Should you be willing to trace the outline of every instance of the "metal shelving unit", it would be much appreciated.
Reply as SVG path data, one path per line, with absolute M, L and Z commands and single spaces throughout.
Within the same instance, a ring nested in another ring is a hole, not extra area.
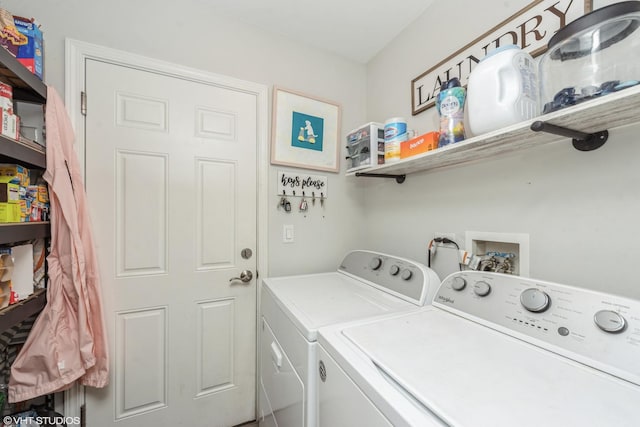
M 13 86 L 13 99 L 40 104 L 46 104 L 47 87 L 43 82 L 30 72 L 7 51 L 0 47 L 0 81 Z M 19 141 L 0 135 L 0 163 L 18 163 L 27 167 L 45 169 L 46 165 L 45 148 L 37 145 Z M 0 310 L 0 332 L 26 319 L 41 310 L 46 302 L 46 290 L 39 290 L 24 300 Z M 50 222 L 27 222 L 25 223 L 8 223 L 0 224 L 0 244 L 6 244 L 50 237 Z
M 14 91 L 14 99 L 42 104 L 46 103 L 47 86 L 42 81 L 28 70 L 14 57 L 5 49 L 0 49 L 0 80 L 12 86 Z
M 46 168 L 46 160 L 44 147 L 33 147 L 22 142 L 0 135 L 0 163 L 8 163 L 17 161 L 26 167 L 33 167 L 42 169 Z
M 43 309 L 46 303 L 46 290 L 40 289 L 35 292 L 27 298 L 0 310 L 0 331 L 3 331 L 39 312 Z
M 19 242 L 36 239 L 45 238 L 50 237 L 50 224 L 48 221 L 44 222 L 7 223 L 0 224 L 0 244 L 6 244 L 14 242 Z
M 547 144 L 565 141 L 567 136 L 571 134 L 596 137 L 603 134 L 606 130 L 640 122 L 637 111 L 640 111 L 640 86 L 636 86 L 532 119 L 489 133 L 477 136 L 431 151 L 393 163 L 378 166 L 346 175 L 351 176 L 383 176 L 396 179 L 400 184 L 408 174 L 464 165 L 506 154 L 520 152 L 527 149 Z M 548 128 L 556 129 L 561 127 L 566 133 L 565 138 L 549 131 Z M 543 126 L 535 125 L 542 122 Z

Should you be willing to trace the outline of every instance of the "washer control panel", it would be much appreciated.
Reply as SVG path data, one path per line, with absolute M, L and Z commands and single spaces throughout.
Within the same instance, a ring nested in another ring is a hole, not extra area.
M 497 330 L 506 333 L 640 385 L 640 300 L 632 299 L 565 285 L 516 276 L 485 272 L 467 271 L 452 273 L 443 281 L 434 298 L 433 305 Z
M 440 280 L 435 272 L 424 265 L 414 261 L 386 254 L 369 251 L 357 250 L 347 254 L 339 267 L 338 271 L 368 282 L 372 285 L 418 305 L 428 304 L 440 284 Z

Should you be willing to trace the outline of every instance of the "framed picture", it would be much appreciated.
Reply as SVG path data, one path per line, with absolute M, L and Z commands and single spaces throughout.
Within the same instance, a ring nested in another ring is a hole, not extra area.
M 278 87 L 274 87 L 273 94 L 272 125 L 271 154 L 271 163 L 280 165 L 333 172 L 339 172 L 339 163 L 341 106 L 336 103 Z

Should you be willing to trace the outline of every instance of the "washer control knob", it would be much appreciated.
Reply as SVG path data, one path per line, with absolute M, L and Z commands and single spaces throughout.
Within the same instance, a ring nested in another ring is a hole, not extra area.
M 370 261 L 369 266 L 372 270 L 378 270 L 382 265 L 382 259 L 379 257 L 375 257 Z
M 491 291 L 491 287 L 489 283 L 483 281 L 479 281 L 474 284 L 473 289 L 475 294 L 481 297 L 484 297 L 488 295 Z
M 460 277 L 454 277 L 451 285 L 454 290 L 457 291 L 462 291 L 466 286 L 466 281 L 464 278 Z
M 548 309 L 550 303 L 550 299 L 548 295 L 544 292 L 536 288 L 529 288 L 521 293 L 520 297 L 520 301 L 523 307 L 527 310 L 531 312 L 543 312 Z
M 389 272 L 392 276 L 394 276 L 398 275 L 400 271 L 400 267 L 399 266 L 394 264 L 394 265 L 391 266 Z
M 624 330 L 626 326 L 626 322 L 625 318 L 618 313 L 614 311 L 608 310 L 599 310 L 594 316 L 594 321 L 597 326 L 602 330 L 609 333 L 615 333 L 620 332 Z
M 410 280 L 413 276 L 413 272 L 410 270 L 408 269 L 404 269 L 401 274 L 401 278 L 406 281 L 406 280 Z

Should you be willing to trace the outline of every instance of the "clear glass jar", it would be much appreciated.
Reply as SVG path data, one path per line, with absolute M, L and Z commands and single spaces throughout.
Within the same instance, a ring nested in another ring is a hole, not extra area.
M 640 81 L 640 1 L 627 1 L 610 5 L 591 12 L 575 20 L 560 30 L 550 39 L 547 50 L 540 60 L 539 69 L 541 112 L 547 113 L 637 85 Z

